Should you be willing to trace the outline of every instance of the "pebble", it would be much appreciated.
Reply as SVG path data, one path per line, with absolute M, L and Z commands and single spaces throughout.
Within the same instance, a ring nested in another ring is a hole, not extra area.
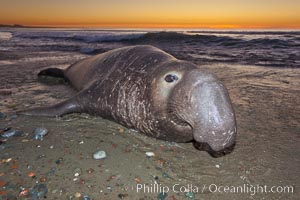
M 54 162 L 57 164 L 57 165 L 61 163 L 63 160 L 62 156 L 61 158 L 60 158 Z
M 92 199 L 88 196 L 87 195 L 83 196 L 82 200 L 90 200 Z
M 77 192 L 76 191 L 75 196 L 76 198 L 80 198 L 82 196 L 81 193 Z
M 1 112 L 0 113 L 0 119 L 6 118 L 6 114 Z
M 216 164 L 216 166 L 215 164 L 216 168 L 220 168 L 220 165 Z
M 147 157 L 151 157 L 155 156 L 155 153 L 153 152 L 147 152 L 145 153 Z
M 7 163 L 8 163 L 13 160 L 11 159 L 13 158 L 6 158 L 8 159 L 3 159 L 2 162 Z
M 32 199 L 39 199 L 46 198 L 46 195 L 48 191 L 48 189 L 45 184 L 37 184 L 37 186 L 36 184 L 32 190 L 30 190 L 30 192 L 32 196 L 31 200 Z
M 112 187 L 111 186 L 107 186 L 107 191 L 108 189 L 111 193 L 112 190 Z
M 80 168 L 76 168 L 74 171 L 74 176 L 77 177 L 81 175 L 82 173 L 82 169 Z
M 51 191 L 53 192 L 51 193 L 56 194 L 58 190 L 58 189 L 55 189 Z
M 42 127 L 39 127 L 35 129 L 34 132 L 34 139 L 37 140 L 43 140 L 44 136 L 48 133 L 48 130 L 47 129 Z
M 168 174 L 165 172 L 163 172 L 162 175 L 164 178 L 170 178 Z
M 41 154 L 37 156 L 37 160 L 40 159 L 45 158 L 47 156 L 45 154 Z
M 123 199 L 129 195 L 127 194 L 118 194 L 118 197 L 121 199 Z
M 1 137 L 5 138 L 9 138 L 15 136 L 19 137 L 24 135 L 24 132 L 17 130 L 13 129 L 9 129 L 11 130 L 8 130 L 2 133 L 1 136 Z
M 42 182 L 46 182 L 47 180 L 47 178 L 45 177 L 40 177 L 39 181 Z
M 192 199 L 196 196 L 195 195 L 193 192 L 186 192 L 185 195 L 187 198 Z
M 165 200 L 167 196 L 167 193 L 162 192 L 158 194 L 157 199 L 160 200 Z
M 102 159 L 106 158 L 106 152 L 104 151 L 100 151 L 102 150 L 98 151 L 93 154 L 93 158 L 96 160 Z
M 73 178 L 73 181 L 76 182 L 80 179 L 76 177 L 77 178 Z
M 86 172 L 89 174 L 91 174 L 95 171 L 94 170 L 93 168 L 89 168 Z
M 11 130 L 4 131 L 1 135 L 1 137 L 6 138 L 7 138 L 11 137 L 15 135 L 15 130 L 13 129 L 9 129 Z
M 24 197 L 28 195 L 29 195 L 29 190 L 24 188 L 19 192 L 19 196 L 18 194 L 19 197 Z
M 56 169 L 57 168 L 53 167 L 45 174 L 48 176 L 53 175 L 55 173 Z

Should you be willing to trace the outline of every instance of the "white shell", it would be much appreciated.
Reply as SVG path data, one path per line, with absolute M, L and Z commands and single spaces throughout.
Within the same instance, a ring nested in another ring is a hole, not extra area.
M 96 160 L 102 159 L 106 158 L 106 152 L 104 151 L 100 151 L 102 150 L 98 151 L 93 154 L 93 158 Z

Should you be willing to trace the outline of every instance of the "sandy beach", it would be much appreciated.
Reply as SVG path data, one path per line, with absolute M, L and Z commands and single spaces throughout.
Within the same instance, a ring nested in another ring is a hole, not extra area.
M 227 62 L 203 63 L 203 56 L 193 47 L 198 45 L 185 43 L 157 42 L 149 40 L 130 42 L 113 42 L 99 47 L 97 52 L 105 51 L 116 47 L 144 43 L 156 46 L 180 59 L 188 60 L 207 70 L 216 74 L 224 83 L 228 89 L 236 113 L 238 128 L 237 143 L 233 152 L 222 157 L 214 158 L 204 151 L 199 151 L 190 143 L 172 143 L 147 137 L 113 122 L 85 114 L 73 114 L 58 118 L 18 116 L 12 115 L 15 111 L 33 107 L 55 104 L 76 94 L 68 83 L 53 81 L 43 82 L 38 80 L 37 73 L 42 69 L 50 67 L 64 68 L 77 61 L 91 55 L 78 51 L 50 50 L 28 50 L 28 48 L 12 48 L 8 50 L 2 46 L 0 53 L 0 111 L 8 116 L 0 118 L 0 128 L 1 134 L 9 128 L 22 131 L 22 135 L 1 139 L 0 150 L 0 198 L 5 199 L 34 199 L 34 195 L 42 194 L 36 199 L 43 199 L 45 195 L 49 200 L 62 199 L 92 199 L 96 200 L 123 199 L 136 199 L 140 200 L 155 199 L 179 200 L 184 199 L 212 200 L 265 199 L 298 199 L 300 195 L 300 147 L 300 68 L 289 68 L 235 64 Z M 48 128 L 49 132 L 42 141 L 33 139 L 33 131 L 38 127 Z M 104 150 L 108 156 L 102 160 L 93 160 L 93 153 L 98 150 Z M 145 152 L 152 152 L 156 155 L 148 158 Z M 166 194 L 162 194 L 163 190 L 168 190 Z

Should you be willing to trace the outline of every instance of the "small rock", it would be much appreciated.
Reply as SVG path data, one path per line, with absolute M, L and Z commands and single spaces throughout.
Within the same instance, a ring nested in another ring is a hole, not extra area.
M 58 190 L 58 189 L 55 189 L 51 191 L 53 192 L 51 193 L 56 194 Z
M 55 173 L 56 169 L 57 168 L 53 167 L 45 174 L 48 176 L 53 175 Z
M 87 195 L 83 196 L 82 200 L 90 200 L 92 199 L 88 196 Z
M 76 198 L 80 198 L 82 196 L 81 193 L 77 192 L 76 191 L 75 196 Z
M 216 168 L 220 168 L 220 165 L 216 164 L 216 166 L 215 164 Z
M 104 151 L 100 151 L 102 150 L 98 151 L 93 154 L 93 158 L 96 160 L 102 159 L 106 158 L 106 152 Z
M 20 192 L 18 196 L 20 197 L 24 197 L 29 195 L 29 190 L 24 188 L 20 191 Z
M 159 192 L 157 199 L 160 200 L 165 200 L 167 196 L 167 193 L 161 192 L 160 194 Z
M 47 178 L 45 177 L 40 177 L 39 181 L 42 182 L 46 182 L 47 180 Z
M 31 193 L 32 197 L 31 199 L 35 199 L 33 200 L 37 199 L 46 198 L 46 193 L 47 195 L 48 190 L 45 184 L 39 184 L 35 185 L 33 189 L 30 190 L 30 195 Z
M 48 133 L 48 130 L 47 129 L 42 127 L 39 127 L 35 129 L 34 132 L 34 139 L 37 140 L 43 140 L 44 136 Z
M 9 138 L 15 136 L 20 137 L 24 135 L 24 132 L 18 130 L 12 129 L 10 129 L 6 131 L 1 134 L 1 137 L 5 138 Z
M 1 137 L 6 138 L 7 138 L 11 137 L 15 135 L 16 130 L 12 129 L 8 129 L 10 130 L 4 131 L 1 135 Z
M 153 152 L 147 152 L 145 153 L 147 157 L 151 157 L 155 156 L 155 153 Z
M 165 172 L 163 172 L 162 175 L 164 178 L 170 178 L 168 174 Z
M 94 170 L 93 168 L 89 168 L 86 172 L 89 174 L 91 174 L 95 171 Z
M 0 113 L 0 119 L 6 118 L 6 114 L 1 112 Z
M 55 163 L 58 165 L 59 164 L 63 161 L 63 158 L 62 157 L 58 159 L 58 161 L 57 159 Z
M 111 186 L 107 186 L 107 191 L 108 189 L 111 193 L 112 190 L 112 187 Z
M 195 195 L 193 192 L 186 192 L 185 195 L 187 198 L 192 199 L 196 196 Z
M 47 156 L 45 154 L 41 154 L 37 156 L 37 160 L 45 158 Z
M 123 199 L 129 195 L 127 194 L 118 194 L 118 197 L 121 199 Z

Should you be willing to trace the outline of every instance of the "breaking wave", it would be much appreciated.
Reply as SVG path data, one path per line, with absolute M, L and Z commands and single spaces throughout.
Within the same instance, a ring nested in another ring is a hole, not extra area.
M 9 32 L 0 31 L 0 40 L 9 40 L 12 36 L 13 35 Z
M 66 40 L 74 40 L 88 42 L 88 43 L 93 42 L 109 42 L 125 40 L 136 39 L 144 35 L 146 33 L 134 32 L 114 32 L 94 31 L 31 31 L 27 32 L 17 32 L 13 34 L 13 36 L 19 38 L 40 39 L 45 39 Z
M 0 31 L 0 38 L 5 38 L 0 41 L 1 50 L 10 49 L 14 50 L 27 48 L 32 51 L 76 51 L 85 54 L 95 54 L 104 52 L 111 49 L 129 45 L 147 44 L 156 46 L 170 53 L 180 59 L 187 59 L 191 58 L 200 63 L 214 63 L 222 62 L 279 67 L 300 67 L 300 31 L 193 31 L 187 30 L 169 31 L 147 30 L 89 30 L 81 29 L 77 30 L 63 29 L 12 29 L 9 31 Z

